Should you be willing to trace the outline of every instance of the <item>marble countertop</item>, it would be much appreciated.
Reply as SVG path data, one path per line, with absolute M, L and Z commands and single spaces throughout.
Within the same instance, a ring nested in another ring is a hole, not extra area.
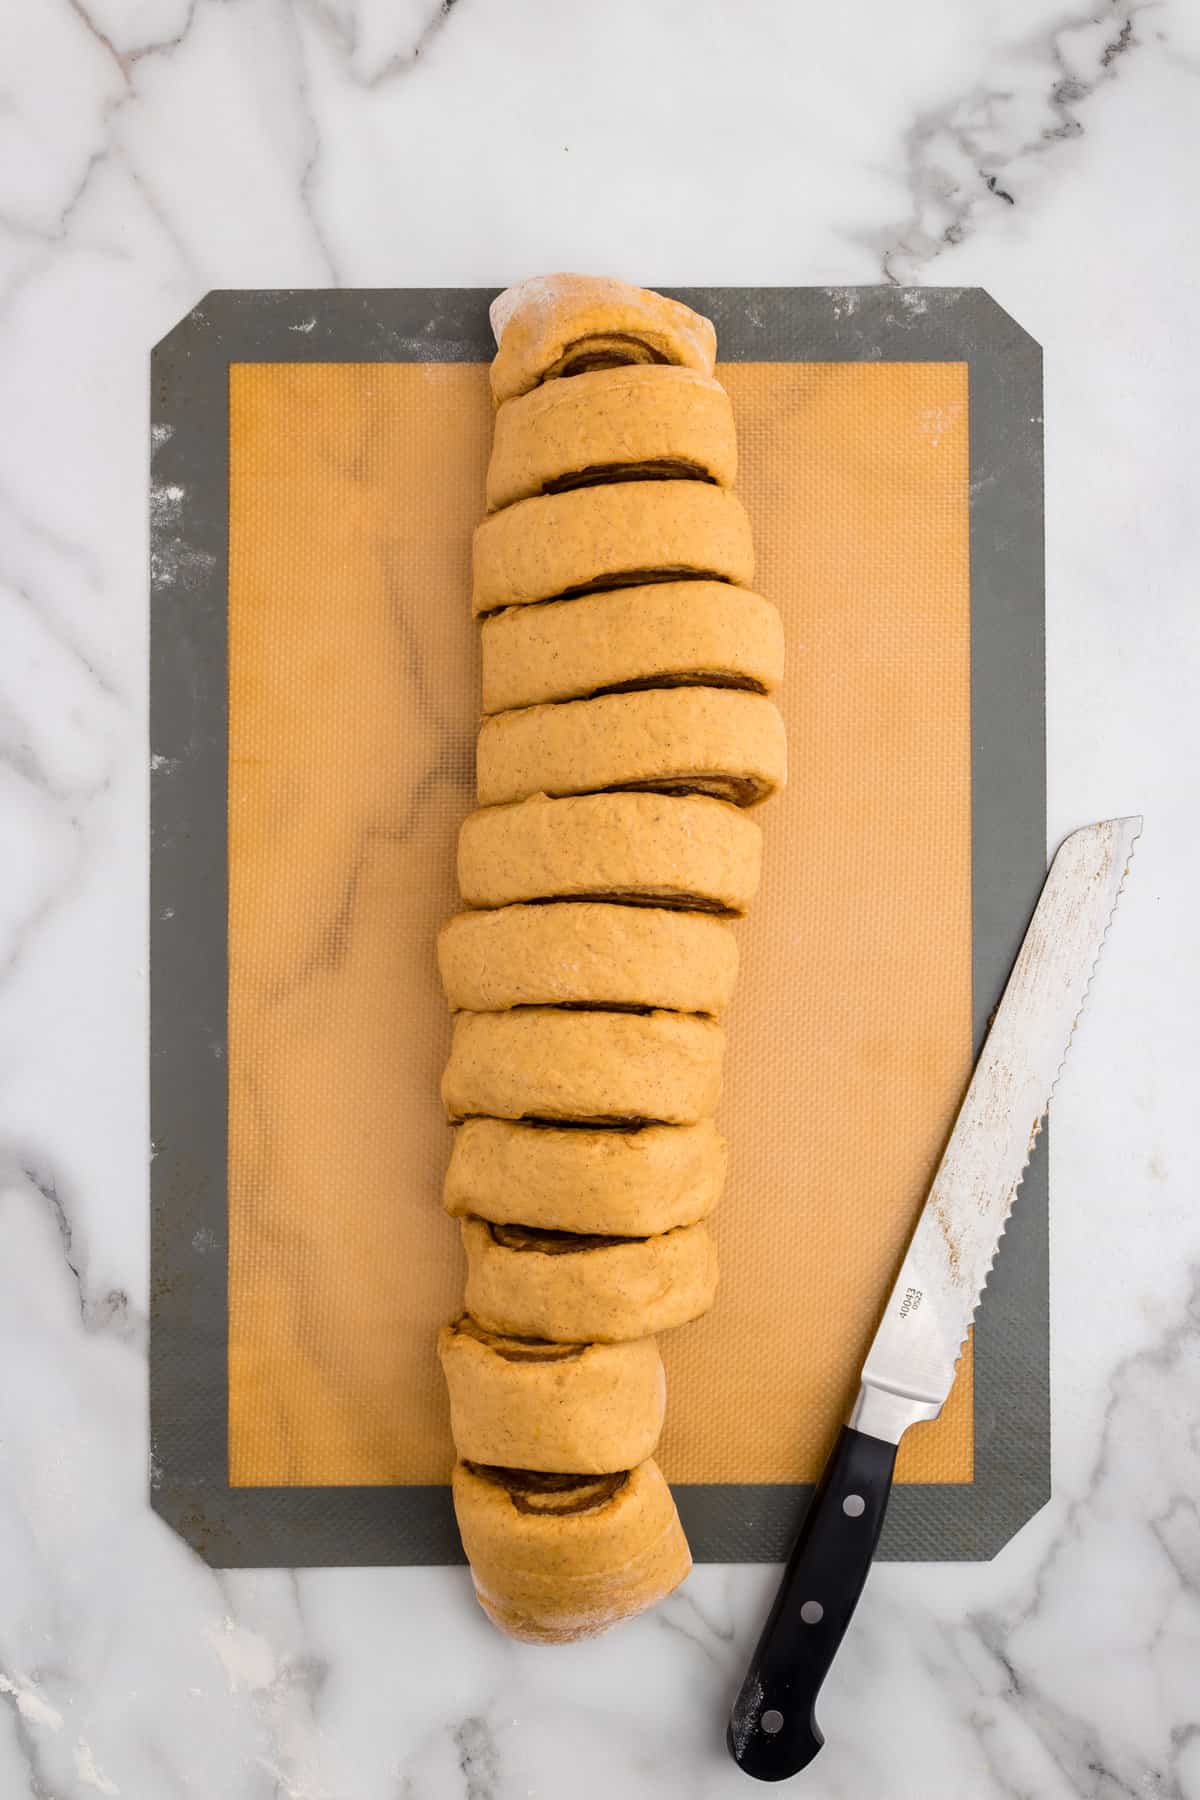
M 983 284 L 1046 348 L 1050 837 L 1109 813 L 1146 813 L 1134 874 L 1056 1100 L 1052 1176 L 1054 1500 L 990 1566 L 880 1566 L 822 1703 L 830 1747 L 795 1790 L 834 1800 L 1168 1800 L 1200 1794 L 1200 1237 L 1195 1140 L 1195 782 L 1197 519 L 1193 417 L 1199 406 L 1195 173 L 1200 164 L 1200 14 L 1183 0 L 1071 10 L 1033 0 L 821 7 L 457 0 L 41 0 L 0 24 L 0 686 L 0 1597 L 0 1794 L 71 1800 L 549 1800 L 712 1800 L 749 1791 L 720 1746 L 725 1713 L 775 1578 L 770 1568 L 702 1567 L 667 1605 L 610 1638 L 552 1653 L 508 1644 L 482 1623 L 461 1569 L 212 1573 L 146 1505 L 146 420 L 149 347 L 210 287 L 499 284 L 543 268 L 594 268 L 669 283 Z

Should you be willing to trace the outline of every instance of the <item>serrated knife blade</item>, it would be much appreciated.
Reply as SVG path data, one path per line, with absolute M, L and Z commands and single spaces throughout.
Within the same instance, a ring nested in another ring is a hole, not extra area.
M 953 1385 L 956 1367 L 1071 1041 L 1119 897 L 1142 821 L 1137 816 L 1107 820 L 1076 831 L 1063 842 L 1054 859 L 862 1371 L 860 1397 L 849 1422 L 859 1430 L 897 1443 L 907 1425 L 937 1417 Z
M 937 1417 L 952 1388 L 957 1364 L 1074 1032 L 1126 877 L 1141 817 L 1108 819 L 1075 832 L 1063 842 L 1053 862 L 864 1365 L 858 1401 L 824 1469 L 730 1720 L 728 1748 L 742 1770 L 761 1780 L 782 1780 L 809 1764 L 824 1743 L 814 1712 L 816 1698 L 860 1596 L 884 1521 L 899 1438 L 910 1425 Z

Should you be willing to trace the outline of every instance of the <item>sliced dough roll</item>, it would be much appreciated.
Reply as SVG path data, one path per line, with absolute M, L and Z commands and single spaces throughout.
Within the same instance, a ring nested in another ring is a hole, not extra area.
M 737 467 L 736 429 L 729 397 L 717 381 L 694 370 L 680 367 L 644 366 L 598 370 L 568 381 L 551 382 L 505 404 L 498 411 L 487 477 L 487 505 L 490 512 L 535 495 L 608 480 L 685 478 L 709 480 L 722 487 L 732 487 Z
M 629 587 L 536 606 L 507 608 L 482 622 L 483 709 L 486 713 L 590 695 L 610 689 L 683 685 L 730 686 L 771 694 L 783 674 L 783 627 L 777 608 L 763 597 L 727 583 L 698 580 Z
M 679 302 L 609 278 L 570 274 L 536 277 L 508 288 L 492 304 L 489 315 L 499 348 L 491 367 L 491 389 L 497 404 L 530 390 L 542 381 L 621 364 L 647 362 L 683 365 L 712 375 L 717 341 L 712 323 Z
M 597 1635 L 667 1596 L 689 1572 L 692 1562 L 670 1490 L 657 1465 L 650 1459 L 627 1473 L 597 1477 L 542 1474 L 458 1463 L 451 1480 L 455 1511 L 479 1602 L 493 1624 L 514 1638 L 533 1643 L 564 1642 Z
M 452 1119 L 470 1116 L 690 1124 L 715 1112 L 721 1089 L 724 1033 L 711 1019 L 665 1011 L 635 1013 L 531 1007 L 504 1012 L 455 1014 L 451 1051 L 442 1082 L 442 1097 Z
M 443 1190 L 443 1205 L 454 1216 L 474 1215 L 499 1223 L 518 1223 L 574 1233 L 649 1237 L 707 1217 L 720 1197 L 726 1173 L 727 1147 L 711 1118 L 689 1126 L 652 1125 L 633 1130 L 557 1128 L 490 1118 L 471 1118 L 458 1127 Z
M 616 1344 L 583 1343 L 561 1344 L 494 1334 L 465 1315 L 439 1332 L 438 1353 L 449 1391 L 453 1440 L 460 1458 L 473 1462 L 540 1471 L 603 1474 L 627 1470 L 652 1455 L 662 1429 L 667 1384 L 658 1347 L 651 1336 Z
M 644 583 L 660 573 L 664 579 L 693 573 L 747 586 L 753 577 L 754 557 L 749 521 L 739 499 L 724 489 L 698 481 L 631 480 L 525 499 L 487 518 L 475 529 L 473 557 L 473 611 L 477 617 L 508 606 L 535 603 L 576 593 Z
M 438 959 L 443 985 L 451 1008 L 485 1012 L 530 1005 L 590 1004 L 660 1008 L 690 1013 L 718 1014 L 732 997 L 738 966 L 737 942 L 729 922 L 711 914 L 592 902 L 567 902 L 461 913 L 444 922 L 438 937 Z
M 583 1236 L 468 1218 L 460 1223 L 468 1265 L 465 1305 L 470 1316 L 491 1331 L 518 1336 L 533 1336 L 561 1343 L 616 1342 L 648 1336 L 698 1318 L 711 1307 L 717 1280 L 717 1252 L 704 1222 L 646 1238 Z
M 477 745 L 477 789 L 482 805 L 500 804 L 542 793 L 561 795 L 619 788 L 650 788 L 664 793 L 708 793 L 739 805 L 754 805 L 767 798 L 786 781 L 786 736 L 782 717 L 768 698 L 733 689 L 682 687 L 609 695 L 500 713 L 484 720 Z
M 458 848 L 458 882 L 464 901 L 472 907 L 490 907 L 545 897 L 614 897 L 651 904 L 669 902 L 742 913 L 753 899 L 760 881 L 762 832 L 755 819 L 727 802 L 701 795 L 673 796 L 654 793 L 616 792 L 554 798 L 538 793 L 518 803 L 484 808 L 468 816 L 461 827 Z

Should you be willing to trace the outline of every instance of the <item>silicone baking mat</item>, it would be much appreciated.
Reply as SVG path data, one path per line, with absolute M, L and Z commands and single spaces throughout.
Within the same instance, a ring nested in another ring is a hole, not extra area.
M 156 1506 L 217 1565 L 458 1560 L 447 1482 L 453 1452 L 433 1335 L 462 1298 L 459 1234 L 436 1203 L 450 1140 L 436 1090 L 450 1035 L 433 959 L 437 923 L 455 907 L 454 839 L 471 802 L 479 653 L 466 595 L 489 443 L 487 292 L 213 294 L 154 353 L 152 752 L 153 1490 Z M 779 1558 L 830 1442 L 1044 871 L 1040 357 L 1036 346 L 980 291 L 710 290 L 679 295 L 715 319 L 742 452 L 738 488 L 755 526 L 759 588 L 780 604 L 787 631 L 791 785 L 764 810 L 764 888 L 739 933 L 742 961 L 720 1118 L 732 1149 L 729 1187 L 713 1222 L 723 1269 L 717 1305 L 705 1320 L 663 1338 L 670 1399 L 661 1453 L 698 1561 Z M 883 1554 L 943 1558 L 990 1556 L 1048 1493 L 1045 1149 L 1035 1158 L 951 1403 L 905 1442 Z

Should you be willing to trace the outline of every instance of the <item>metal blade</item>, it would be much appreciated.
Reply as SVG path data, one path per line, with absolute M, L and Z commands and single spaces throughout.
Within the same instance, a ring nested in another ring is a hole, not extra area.
M 1131 817 L 1098 822 L 1067 837 L 1056 855 L 864 1367 L 861 1394 L 850 1423 L 863 1432 L 895 1442 L 910 1423 L 936 1417 L 951 1390 L 959 1357 L 1081 1011 L 1125 878 L 1142 819 Z

